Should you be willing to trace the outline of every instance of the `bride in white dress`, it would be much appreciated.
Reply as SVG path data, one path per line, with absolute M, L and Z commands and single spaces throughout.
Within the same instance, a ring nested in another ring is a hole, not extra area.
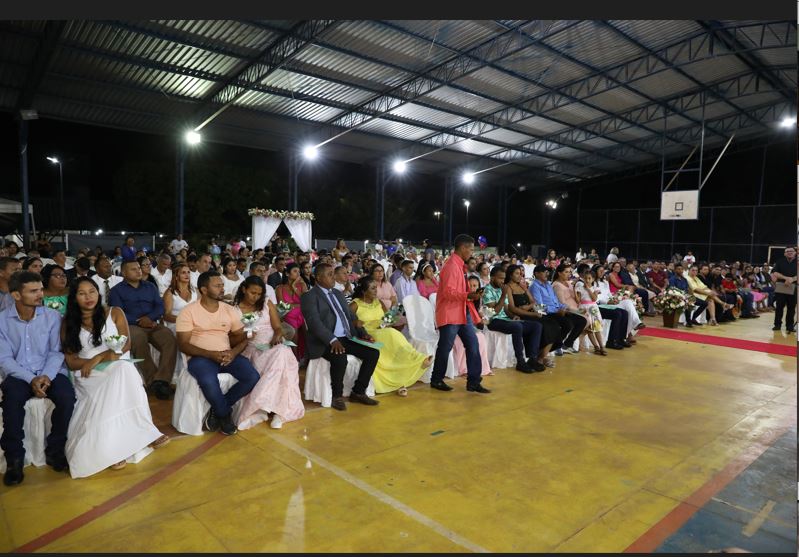
M 130 337 L 127 321 L 122 310 L 116 307 L 103 308 L 99 302 L 100 296 L 95 281 L 81 276 L 70 289 L 65 317 L 62 326 L 62 343 L 66 364 L 74 373 L 74 383 L 77 399 L 74 412 L 70 422 L 65 449 L 71 476 L 75 478 L 88 477 L 106 468 L 121 469 L 128 463 L 137 463 L 155 449 L 169 443 L 169 437 L 161 433 L 153 424 L 147 397 L 140 374 L 133 363 L 125 360 L 130 358 Z M 104 340 L 110 335 L 122 335 L 129 337 L 120 355 L 106 346 Z M 106 368 L 99 370 L 95 368 L 102 362 L 112 362 Z
M 176 319 L 182 309 L 187 305 L 197 300 L 199 296 L 196 288 L 191 285 L 191 272 L 189 266 L 184 263 L 179 263 L 172 267 L 172 274 L 173 278 L 170 286 L 163 295 L 164 309 L 164 325 L 176 335 Z M 174 374 L 173 382 L 177 383 L 177 378 L 186 367 L 186 358 L 183 354 L 179 352 L 176 364 L 176 368 Z

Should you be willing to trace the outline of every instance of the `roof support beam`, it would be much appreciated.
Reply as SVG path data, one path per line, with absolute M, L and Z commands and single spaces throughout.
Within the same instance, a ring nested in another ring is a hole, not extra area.
M 198 120 L 210 105 L 218 104 L 223 105 L 196 126 L 194 131 L 199 131 L 244 95 L 249 89 L 250 85 L 259 83 L 313 42 L 315 38 L 336 24 L 336 20 L 309 20 L 298 23 L 272 43 L 268 48 L 257 57 L 245 63 L 234 71 L 232 75 L 224 82 L 214 87 L 203 100 L 195 113 L 193 120 Z

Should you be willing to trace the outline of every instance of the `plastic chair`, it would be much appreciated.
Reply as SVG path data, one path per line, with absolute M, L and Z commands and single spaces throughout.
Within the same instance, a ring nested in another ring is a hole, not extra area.
M 413 295 L 406 297 L 403 303 L 405 308 L 411 345 L 418 351 L 428 355 L 435 356 L 439 338 L 439 334 L 435 327 L 435 319 L 433 307 L 429 301 L 421 296 Z M 445 377 L 452 378 L 458 376 L 452 353 L 450 351 Z M 425 383 L 431 382 L 432 365 L 419 380 Z
M 51 416 L 55 406 L 53 402 L 46 398 L 32 397 L 25 404 L 25 416 L 23 424 L 24 439 L 23 444 L 25 451 L 24 466 L 33 465 L 38 467 L 46 465 L 45 451 L 46 445 L 46 439 L 51 429 Z M 0 451 L 0 473 L 4 473 L 7 465 L 1 448 Z M 2 433 L 2 422 L 0 418 L 0 433 Z
M 206 399 L 194 377 L 184 368 L 179 375 L 176 383 L 177 385 L 173 403 L 172 424 L 179 432 L 191 435 L 202 435 L 204 418 L 210 409 L 210 404 Z M 233 376 L 227 373 L 221 373 L 217 375 L 222 392 L 226 393 L 237 381 Z M 233 418 L 236 422 L 240 401 L 233 406 Z
M 330 407 L 332 403 L 332 390 L 330 374 L 330 363 L 322 357 L 310 360 L 306 370 L 304 392 L 304 399 L 320 403 L 324 407 Z M 349 396 L 360 371 L 361 360 L 348 354 L 347 359 L 347 365 L 343 381 L 343 396 Z M 370 397 L 375 395 L 373 382 L 371 378 L 365 393 Z

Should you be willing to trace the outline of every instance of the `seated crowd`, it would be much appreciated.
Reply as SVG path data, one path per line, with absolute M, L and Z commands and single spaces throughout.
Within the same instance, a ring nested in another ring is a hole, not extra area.
M 693 302 L 684 310 L 686 327 L 696 327 L 703 312 L 710 326 L 775 310 L 775 331 L 780 329 L 784 309 L 786 330 L 794 331 L 796 297 L 781 292 L 796 282 L 796 249 L 788 248 L 776 266 L 697 262 L 692 253 L 669 262 L 625 260 L 614 247 L 603 261 L 595 251 L 578 251 L 573 259 L 550 250 L 542 260 L 484 252 L 472 257 L 472 239 L 461 235 L 454 254 L 437 253 L 426 239 L 420 251 L 397 242 L 378 242 L 372 250 L 351 251 L 340 239 L 332 251 L 292 252 L 278 235 L 265 249 L 250 250 L 239 237 L 222 247 L 214 240 L 202 251 L 192 250 L 180 234 L 157 255 L 136 247 L 132 236 L 110 254 L 84 249 L 70 265 L 64 250 L 31 249 L 25 254 L 13 242 L 0 248 L 0 358 L 3 428 L 0 444 L 6 459 L 5 485 L 20 484 L 24 477 L 23 425 L 27 400 L 48 398 L 54 405 L 52 427 L 46 441 L 47 464 L 76 478 L 135 463 L 170 440 L 154 426 L 146 391 L 163 401 L 174 397 L 174 382 L 193 377 L 210 408 L 203 420 L 206 429 L 230 435 L 269 420 L 273 429 L 305 416 L 298 370 L 319 357 L 329 361 L 333 409 L 347 410 L 343 386 L 348 354 L 362 361 L 348 400 L 374 407 L 379 402 L 365 393 L 370 384 L 376 393 L 397 392 L 401 397 L 432 368 L 434 355 L 417 351 L 409 334 L 402 303 L 410 296 L 425 298 L 434 306 L 457 298 L 467 309 L 466 324 L 442 326 L 440 343 L 452 346 L 456 336 L 469 340 L 467 359 L 460 344 L 460 373 L 469 365 L 469 390 L 490 393 L 479 385 L 479 376 L 492 373 L 486 354 L 486 330 L 508 336 L 519 372 L 532 373 L 555 367 L 555 357 L 578 353 L 589 344 L 598 357 L 633 346 L 644 315 L 653 316 L 664 293 L 677 288 Z M 451 391 L 443 380 L 444 363 L 435 361 L 431 387 Z M 456 252 L 458 271 L 444 279 L 442 269 Z M 217 376 L 230 373 L 237 382 L 224 393 Z

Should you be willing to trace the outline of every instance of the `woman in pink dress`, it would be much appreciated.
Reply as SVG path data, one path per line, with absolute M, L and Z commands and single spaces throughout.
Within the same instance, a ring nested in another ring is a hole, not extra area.
M 249 359 L 261 376 L 258 382 L 249 394 L 243 398 L 235 419 L 239 430 L 247 429 L 269 419 L 269 414 L 273 413 L 271 428 L 280 429 L 284 423 L 300 419 L 305 414 L 299 387 L 298 362 L 290 348 L 284 344 L 280 319 L 277 309 L 266 297 L 266 286 L 259 276 L 249 276 L 239 287 L 234 299 L 234 305 L 242 313 L 254 313 L 259 315 L 252 338 L 248 339 L 248 343 L 242 355 Z
M 286 313 L 283 317 L 283 321 L 294 327 L 297 332 L 295 338 L 297 344 L 296 353 L 298 360 L 303 360 L 305 353 L 305 342 L 304 319 L 300 307 L 300 298 L 307 290 L 305 283 L 300 275 L 300 267 L 295 263 L 291 263 L 286 266 L 284 273 L 283 282 L 276 289 L 276 297 L 279 302 L 284 302 L 291 305 L 291 310 Z
M 419 267 L 416 277 L 417 287 L 420 295 L 429 300 L 431 294 L 436 293 L 440 284 L 435 277 L 434 267 L 429 263 L 423 262 Z
M 386 311 L 397 305 L 397 295 L 394 288 L 386 277 L 384 267 L 378 263 L 373 265 L 370 272 L 372 278 L 376 281 L 378 290 L 377 294 Z

